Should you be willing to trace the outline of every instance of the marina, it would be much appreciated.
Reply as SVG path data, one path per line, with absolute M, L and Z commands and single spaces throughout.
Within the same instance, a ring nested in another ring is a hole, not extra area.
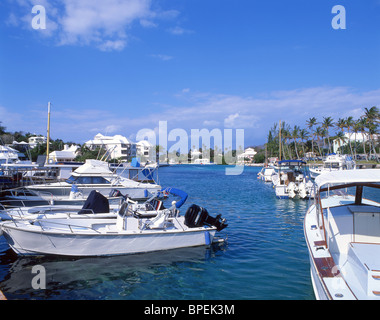
M 111 257 L 70 258 L 44 257 L 17 257 L 2 237 L 0 244 L 1 251 L 0 262 L 0 289 L 8 299 L 136 299 L 140 300 L 163 299 L 230 299 L 234 300 L 261 299 L 290 299 L 303 300 L 314 299 L 310 276 L 307 248 L 303 235 L 303 220 L 309 201 L 277 199 L 271 186 L 255 178 L 261 168 L 248 166 L 240 176 L 225 176 L 225 166 L 203 166 L 181 165 L 160 168 L 160 184 L 165 185 L 172 185 L 187 192 L 189 196 L 181 210 L 185 211 L 193 203 L 203 206 L 214 216 L 219 212 L 228 222 L 228 227 L 219 233 L 227 237 L 227 242 L 222 245 L 216 244 L 210 247 L 199 247 L 170 250 L 161 252 Z M 35 264 L 43 265 L 46 270 L 47 281 L 46 286 L 49 290 L 34 290 L 30 284 L 33 277 L 31 270 Z M 200 184 L 199 180 L 208 181 L 208 184 Z M 223 180 L 224 188 L 217 188 Z M 212 286 L 204 285 L 212 281 Z M 241 188 L 236 188 L 237 182 Z
M 250 300 L 380 300 L 380 82 L 378 66 L 380 0 L 325 5 L 319 2 L 249 1 L 72 0 L 41 1 L 19 0 L 2 2 L 0 31 L 2 38 L 0 85 L 0 300 L 129 300 L 136 314 L 178 316 L 185 312 L 176 303 L 179 299 L 196 303 L 186 310 L 189 315 L 227 314 L 243 317 L 236 301 L 245 300 L 252 311 Z M 146 309 L 139 307 L 135 300 L 142 300 Z

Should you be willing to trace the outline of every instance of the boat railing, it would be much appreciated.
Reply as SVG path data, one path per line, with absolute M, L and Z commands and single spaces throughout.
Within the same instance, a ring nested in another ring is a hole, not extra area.
M 82 225 L 78 225 L 69 223 L 62 223 L 54 221 L 52 221 L 52 219 L 47 220 L 45 219 L 37 219 L 33 221 L 33 225 L 38 225 L 41 229 L 42 231 L 46 231 L 53 228 L 50 227 L 55 226 L 60 226 L 67 227 L 64 229 L 69 229 L 71 233 L 76 234 L 78 231 L 89 230 L 93 231 L 98 234 L 102 233 L 100 231 L 95 229 L 91 226 Z
M 1 200 L 0 203 L 1 208 L 4 210 L 12 209 L 21 207 L 26 207 L 29 205 L 23 201 L 28 201 L 29 204 L 32 201 L 40 202 L 43 201 L 49 202 L 46 200 L 28 200 L 18 199 L 16 200 Z

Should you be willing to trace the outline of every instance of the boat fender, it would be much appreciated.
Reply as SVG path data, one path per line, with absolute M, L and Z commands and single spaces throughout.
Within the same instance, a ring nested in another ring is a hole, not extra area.
M 3 234 L 3 230 L 1 226 L 0 227 L 0 236 L 4 235 Z
M 205 243 L 206 245 L 210 245 L 211 243 L 210 234 L 207 230 L 205 233 Z

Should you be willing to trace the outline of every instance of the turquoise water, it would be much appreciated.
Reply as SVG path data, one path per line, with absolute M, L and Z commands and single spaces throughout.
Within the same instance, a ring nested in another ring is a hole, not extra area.
M 172 186 L 186 191 L 190 196 L 182 209 L 183 214 L 187 207 L 194 203 L 204 207 L 214 216 L 219 213 L 228 220 L 228 227 L 220 233 L 228 236 L 228 243 L 222 247 L 204 248 L 192 248 L 155 253 L 116 257 L 72 259 L 52 258 L 19 258 L 12 253 L 2 237 L 0 237 L 0 288 L 9 299 L 100 299 L 153 300 L 159 299 L 172 300 L 219 300 L 274 299 L 279 300 L 294 299 L 301 300 L 314 299 L 310 278 L 308 254 L 303 235 L 303 219 L 309 202 L 304 200 L 280 200 L 275 197 L 272 186 L 256 179 L 259 168 L 247 167 L 240 176 L 225 176 L 225 166 L 200 166 L 186 165 L 160 168 L 159 177 L 162 186 Z M 31 284 L 33 277 L 32 268 L 36 265 L 43 265 L 46 271 L 46 289 L 34 290 Z

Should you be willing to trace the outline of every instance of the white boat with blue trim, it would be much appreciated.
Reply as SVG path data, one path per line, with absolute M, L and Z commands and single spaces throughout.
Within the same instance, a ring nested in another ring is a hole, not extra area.
M 115 217 L 98 218 L 94 216 L 90 218 L 85 215 L 68 216 L 55 218 L 15 219 L 1 223 L 1 230 L 10 247 L 19 255 L 51 255 L 74 256 L 108 256 L 140 253 L 196 246 L 209 245 L 214 241 L 215 233 L 227 227 L 226 221 L 219 215 L 213 217 L 208 214 L 207 210 L 196 205 L 191 205 L 187 210 L 185 215 L 181 216 L 178 209 L 182 202 L 173 202 L 169 210 L 160 206 L 150 211 L 155 211 L 155 215 L 145 215 L 143 207 L 137 207 L 125 202 Z
M 323 166 L 321 167 L 310 167 L 309 171 L 310 171 L 311 178 L 315 179 L 317 176 L 323 173 L 334 171 L 345 170 L 351 170 L 356 169 L 356 163 L 352 158 L 351 156 L 338 154 L 332 153 L 334 154 L 331 154 L 327 155 L 323 162 Z
M 258 173 L 257 178 L 265 182 L 271 182 L 275 174 L 276 176 L 276 171 L 274 167 L 272 166 L 265 166 L 267 167 L 263 167 L 261 171 Z
M 56 202 L 64 200 L 85 200 L 92 190 L 96 190 L 105 196 L 109 196 L 115 189 L 131 199 L 140 200 L 150 198 L 152 194 L 156 194 L 161 188 L 159 184 L 152 180 L 152 171 L 156 170 L 158 166 L 142 167 L 137 167 L 133 169 L 128 168 L 129 175 L 127 179 L 123 174 L 124 169 L 118 174 L 111 170 L 109 163 L 97 160 L 86 160 L 85 164 L 77 168 L 66 181 L 42 184 L 31 185 L 26 187 L 28 194 L 16 190 L 18 195 L 10 194 L 7 199 L 10 200 L 34 200 L 32 201 L 43 200 L 48 201 L 52 200 Z M 146 172 L 146 181 L 141 178 L 143 172 Z M 135 177 L 132 176 L 135 171 Z
M 322 300 L 352 300 L 361 299 L 365 300 L 380 299 L 380 169 L 361 169 L 338 171 L 322 174 L 316 178 L 317 190 L 317 195 L 314 202 L 307 211 L 304 220 L 304 233 L 310 260 L 311 276 L 315 297 Z
M 306 199 L 314 197 L 314 185 L 310 178 L 309 174 L 306 167 L 306 162 L 299 160 L 283 160 L 278 162 L 278 170 L 277 174 L 272 176 L 273 185 L 275 189 L 276 197 L 280 199 L 291 199 L 295 198 Z

